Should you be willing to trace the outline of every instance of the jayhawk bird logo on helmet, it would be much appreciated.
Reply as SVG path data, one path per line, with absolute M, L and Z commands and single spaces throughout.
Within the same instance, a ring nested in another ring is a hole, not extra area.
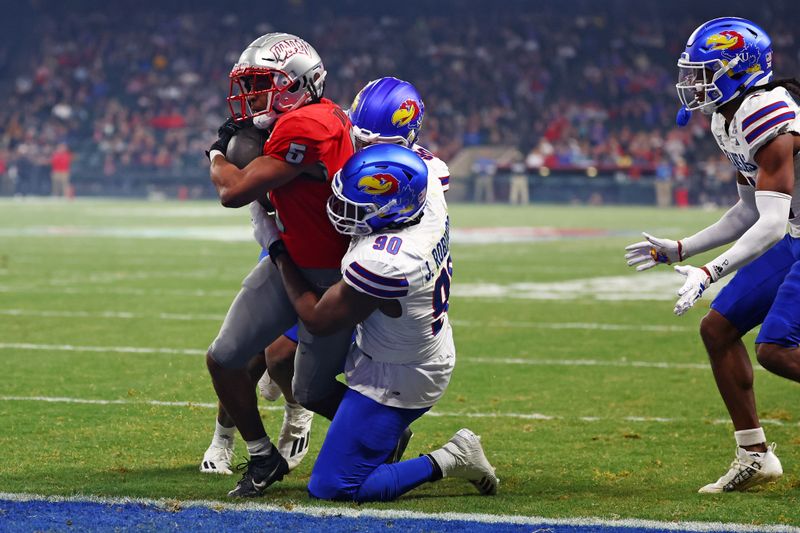
M 381 174 L 368 175 L 359 179 L 357 186 L 359 190 L 365 193 L 373 195 L 383 195 L 396 193 L 399 187 L 399 182 L 393 175 L 385 173 L 379 173 Z
M 706 41 L 706 45 L 710 47 L 711 50 L 729 50 L 733 51 L 742 49 L 745 45 L 743 36 L 739 33 L 735 31 L 724 31 L 711 36 Z
M 417 119 L 420 113 L 420 108 L 418 103 L 412 99 L 408 99 L 403 102 L 397 110 L 392 114 L 391 121 L 394 126 L 399 127 L 405 126 L 410 124 Z

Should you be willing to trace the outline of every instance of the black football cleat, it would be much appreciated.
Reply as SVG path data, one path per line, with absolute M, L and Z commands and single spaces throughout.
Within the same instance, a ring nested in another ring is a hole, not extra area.
M 229 492 L 228 496 L 234 498 L 249 498 L 261 496 L 268 486 L 282 479 L 290 471 L 287 462 L 273 445 L 270 455 L 259 455 L 251 456 L 249 460 L 236 466 L 236 470 L 246 470 L 234 489 Z
M 386 464 L 396 463 L 400 462 L 405 451 L 413 434 L 410 428 L 411 427 L 407 427 L 401 435 L 395 448 L 387 459 Z

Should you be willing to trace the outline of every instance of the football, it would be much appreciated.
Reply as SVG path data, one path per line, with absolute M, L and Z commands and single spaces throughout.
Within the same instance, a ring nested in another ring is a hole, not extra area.
M 241 169 L 251 162 L 255 158 L 263 154 L 263 148 L 268 137 L 267 133 L 251 125 L 251 126 L 240 129 L 236 134 L 229 142 L 226 154 L 226 159 Z

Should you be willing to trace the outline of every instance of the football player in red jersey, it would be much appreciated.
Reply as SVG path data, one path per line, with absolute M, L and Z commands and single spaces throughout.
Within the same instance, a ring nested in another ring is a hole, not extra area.
M 230 73 L 231 93 L 228 98 L 233 116 L 220 129 L 220 137 L 209 150 L 211 177 L 224 207 L 239 207 L 268 198 L 276 210 L 276 220 L 286 249 L 307 280 L 322 292 L 341 278 L 339 266 L 349 241 L 332 227 L 326 213 L 326 202 L 331 193 L 330 180 L 354 151 L 351 125 L 344 111 L 322 95 L 326 73 L 319 55 L 308 43 L 293 35 L 273 32 L 260 37 L 247 47 Z M 251 497 L 260 495 L 270 484 L 280 480 L 289 470 L 286 462 L 269 439 L 260 420 L 254 386 L 246 368 L 248 361 L 296 323 L 298 318 L 286 294 L 279 272 L 271 261 L 261 261 L 246 278 L 207 354 L 207 363 L 217 395 L 246 442 L 250 457 L 245 474 L 228 496 Z M 331 420 L 346 389 L 335 377 L 342 369 L 352 332 L 346 331 L 323 337 L 314 337 L 300 324 L 293 389 L 296 401 Z M 272 129 L 262 155 L 240 170 L 224 158 L 227 144 L 239 124 L 250 119 L 261 129 Z

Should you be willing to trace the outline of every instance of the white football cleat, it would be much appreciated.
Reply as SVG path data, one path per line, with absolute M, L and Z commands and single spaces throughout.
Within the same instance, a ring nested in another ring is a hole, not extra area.
M 267 370 L 258 381 L 258 389 L 262 397 L 267 400 L 273 402 L 280 398 L 282 394 L 281 390 L 276 382 L 272 380 Z
M 458 431 L 443 447 L 429 454 L 441 468 L 443 477 L 453 477 L 465 479 L 471 482 L 482 495 L 492 495 L 496 494 L 499 481 L 492 466 L 486 457 L 480 442 L 480 437 L 474 434 L 471 430 L 464 428 Z
M 706 485 L 699 489 L 698 493 L 716 493 L 736 491 L 742 491 L 754 486 L 767 483 L 776 480 L 782 476 L 783 472 L 781 462 L 774 453 L 776 445 L 772 443 L 766 452 L 750 452 L 737 446 L 736 455 L 727 473 L 721 477 L 714 483 Z
M 231 469 L 231 464 L 234 453 L 232 447 L 222 447 L 216 446 L 212 443 L 206 451 L 200 466 L 200 472 L 205 473 L 230 475 L 234 473 Z
M 285 406 L 284 418 L 279 437 L 277 447 L 282 456 L 286 459 L 290 471 L 297 467 L 308 452 L 310 440 L 310 432 L 313 419 L 313 412 L 307 410 L 298 404 L 291 404 L 287 402 Z

